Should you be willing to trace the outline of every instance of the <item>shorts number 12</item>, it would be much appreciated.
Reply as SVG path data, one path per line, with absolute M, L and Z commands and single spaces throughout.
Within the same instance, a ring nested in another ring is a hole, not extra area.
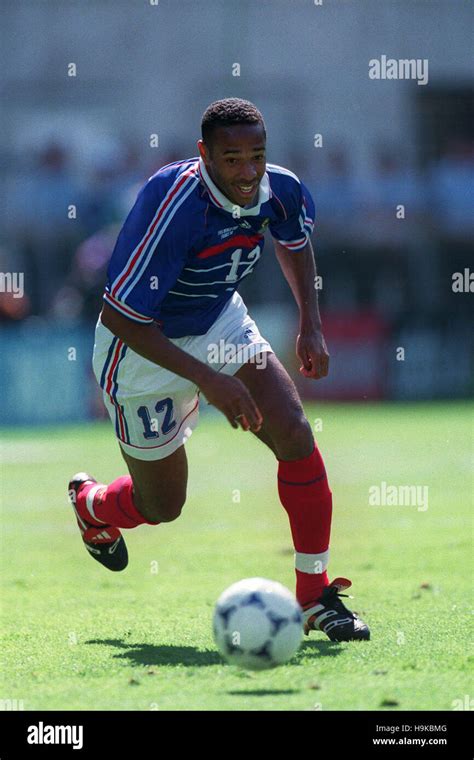
M 158 438 L 160 434 L 167 435 L 176 425 L 176 420 L 173 419 L 173 400 L 168 397 L 158 402 L 155 406 L 155 412 L 159 413 L 165 411 L 164 418 L 161 425 L 161 430 L 159 430 L 159 422 L 157 418 L 152 418 L 149 410 L 147 406 L 140 406 L 136 412 L 142 421 L 144 426 L 144 432 L 143 434 L 145 439 Z

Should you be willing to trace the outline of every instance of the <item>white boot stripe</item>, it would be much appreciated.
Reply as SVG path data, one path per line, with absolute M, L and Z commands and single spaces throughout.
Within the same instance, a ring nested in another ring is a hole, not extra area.
M 318 612 L 323 610 L 326 609 L 323 605 L 319 604 L 316 605 L 303 612 L 303 617 L 305 622 L 313 615 Z
M 71 502 L 75 513 L 77 518 L 81 525 L 84 531 L 87 530 L 88 526 L 87 525 L 82 519 L 79 514 L 74 504 Z
M 86 496 L 86 506 L 92 518 L 96 521 L 103 524 L 107 524 L 106 522 L 99 519 L 96 515 L 94 511 L 93 504 L 94 498 L 98 490 L 102 488 L 102 485 L 96 485 L 98 486 L 91 487 L 88 492 Z
M 345 618 L 343 619 L 329 622 L 325 628 L 325 632 L 327 632 L 339 626 L 344 625 L 345 625 L 352 622 L 351 618 Z
M 316 616 L 316 621 L 318 625 L 319 625 L 327 619 L 328 618 L 333 617 L 338 613 L 334 610 L 327 610 L 327 611 Z

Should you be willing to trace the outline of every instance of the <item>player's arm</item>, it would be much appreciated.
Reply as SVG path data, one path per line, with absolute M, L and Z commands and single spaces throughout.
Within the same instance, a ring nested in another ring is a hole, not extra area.
M 162 332 L 156 323 L 140 324 L 125 317 L 105 302 L 101 314 L 102 324 L 134 351 L 148 360 L 168 370 L 193 382 L 204 394 L 208 402 L 220 410 L 227 418 L 233 427 L 258 432 L 262 423 L 262 416 L 246 387 L 238 378 L 220 374 L 173 344 Z M 238 416 L 238 425 L 235 421 Z
M 313 249 L 309 239 L 302 250 L 294 251 L 289 250 L 275 239 L 274 241 L 276 255 L 284 275 L 292 291 L 300 312 L 300 323 L 297 341 L 296 353 L 302 362 L 301 373 L 307 377 L 318 379 L 327 375 L 329 366 L 329 356 L 323 334 L 316 286 L 316 267 Z

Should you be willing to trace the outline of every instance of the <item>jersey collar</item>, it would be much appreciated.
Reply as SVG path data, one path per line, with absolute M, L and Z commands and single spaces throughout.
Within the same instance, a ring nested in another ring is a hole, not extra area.
M 239 208 L 239 216 L 256 216 L 260 214 L 260 208 L 262 204 L 268 201 L 271 196 L 271 192 L 269 180 L 267 173 L 265 173 L 259 185 L 259 190 L 257 203 L 250 208 L 237 206 L 224 195 L 217 187 L 210 177 L 208 173 L 202 158 L 199 158 L 199 171 L 204 184 L 214 205 L 232 214 L 235 212 L 236 207 Z

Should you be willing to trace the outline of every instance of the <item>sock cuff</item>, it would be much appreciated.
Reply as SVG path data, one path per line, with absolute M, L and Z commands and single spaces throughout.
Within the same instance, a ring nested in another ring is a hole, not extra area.
M 329 560 L 329 548 L 324 551 L 317 553 L 306 553 L 295 551 L 295 569 L 300 572 L 307 574 L 312 574 L 312 575 L 324 573 L 327 569 Z

